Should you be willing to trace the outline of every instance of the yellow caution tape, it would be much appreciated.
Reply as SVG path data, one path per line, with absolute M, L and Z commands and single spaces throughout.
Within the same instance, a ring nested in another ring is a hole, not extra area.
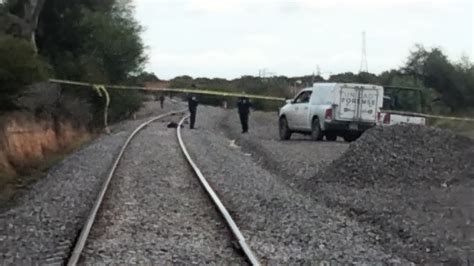
M 196 90 L 179 88 L 153 88 L 132 86 L 114 85 L 102 85 L 111 89 L 115 89 L 152 91 L 170 92 L 189 93 L 201 94 L 210 95 L 230 97 L 245 97 L 255 99 L 269 100 L 276 101 L 285 101 L 285 98 L 268 96 L 248 94 L 242 93 L 233 93 L 217 91 L 200 90 Z M 55 79 L 51 79 L 48 81 L 52 83 L 65 84 L 79 86 L 94 86 L 94 84 L 90 83 L 81 82 Z
M 279 101 L 285 101 L 285 98 L 257 95 L 247 94 L 233 93 L 217 91 L 197 90 L 174 88 L 150 88 L 133 86 L 111 85 L 100 85 L 100 86 L 109 88 L 114 89 L 127 89 L 132 90 L 155 91 L 170 92 L 191 93 L 220 96 L 235 97 L 245 97 L 255 99 Z M 450 120 L 463 121 L 474 122 L 474 118 L 456 117 L 434 115 L 421 113 L 390 110 L 383 110 L 383 112 L 394 114 L 406 115 L 423 117 L 428 118 L 433 118 Z M 82 82 L 65 80 L 54 79 L 50 79 L 50 83 L 66 84 L 80 86 L 86 86 L 91 87 L 98 86 L 94 84 Z
M 106 100 L 104 108 L 104 127 L 106 132 L 109 133 L 110 133 L 110 131 L 108 125 L 108 109 L 110 102 L 110 98 L 109 94 L 104 85 L 101 85 L 93 84 L 92 87 L 98 94 L 101 98 L 102 97 L 105 95 L 105 100 Z
M 105 95 L 106 101 L 106 103 L 107 107 L 110 103 L 110 98 L 109 94 L 104 85 L 92 85 L 93 89 L 97 92 L 100 97 L 103 97 L 103 93 Z

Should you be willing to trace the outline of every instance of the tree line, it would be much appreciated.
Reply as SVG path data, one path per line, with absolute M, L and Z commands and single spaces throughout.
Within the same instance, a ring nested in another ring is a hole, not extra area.
M 474 66 L 468 57 L 464 55 L 459 61 L 451 61 L 440 48 L 427 48 L 417 44 L 409 54 L 404 65 L 399 68 L 385 71 L 377 75 L 365 72 L 359 73 L 349 72 L 331 75 L 326 79 L 320 76 L 309 75 L 296 77 L 277 76 L 266 78 L 251 76 L 244 76 L 231 80 L 216 78 L 212 79 L 204 78 L 193 78 L 189 76 L 180 76 L 170 80 L 170 86 L 176 88 L 189 87 L 193 84 L 203 89 L 242 92 L 253 94 L 269 95 L 289 98 L 293 96 L 295 89 L 309 86 L 313 82 L 334 82 L 376 84 L 380 85 L 417 88 L 421 89 L 423 96 L 423 105 L 429 107 L 424 111 L 441 113 L 462 112 L 471 112 L 474 107 Z
M 132 1 L 125 0 L 0 0 L 0 109 L 9 110 L 21 108 L 21 103 L 17 102 L 27 85 L 53 77 L 61 79 L 82 80 L 95 83 L 130 84 L 138 74 L 142 72 L 146 60 L 145 47 L 140 36 L 142 28 L 134 18 Z M 137 93 L 112 91 L 112 112 L 126 114 L 140 107 L 140 101 Z M 77 93 L 98 105 L 102 105 L 103 101 L 91 91 Z
M 18 100 L 28 85 L 51 77 L 97 83 L 140 85 L 144 81 L 157 79 L 153 73 L 143 72 L 143 66 L 147 59 L 143 42 L 140 36 L 143 29 L 133 17 L 133 6 L 130 0 L 0 0 L 0 111 L 22 108 Z M 285 97 L 289 98 L 294 93 L 294 89 L 317 81 L 330 82 L 345 82 L 368 83 L 422 88 L 427 104 L 437 103 L 444 112 L 466 112 L 474 106 L 474 68 L 471 60 L 465 57 L 455 61 L 448 58 L 440 48 L 426 48 L 417 44 L 409 54 L 404 65 L 396 69 L 389 70 L 377 75 L 372 73 L 345 73 L 335 74 L 326 79 L 322 77 L 310 75 L 295 77 L 280 76 L 268 78 L 244 76 L 235 80 L 199 78 L 187 76 L 176 77 L 170 81 L 170 87 L 190 87 L 193 83 L 199 88 Z M 125 116 L 140 107 L 141 99 L 137 93 L 112 91 L 112 117 L 118 118 Z M 104 101 L 92 91 L 67 90 L 79 95 L 85 102 L 92 103 L 92 111 L 98 112 Z M 208 101 L 218 101 L 209 97 Z M 260 101 L 257 105 L 266 105 Z

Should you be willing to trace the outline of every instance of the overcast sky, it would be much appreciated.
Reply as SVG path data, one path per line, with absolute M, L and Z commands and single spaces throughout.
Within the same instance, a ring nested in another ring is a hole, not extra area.
M 434 46 L 441 47 L 450 58 L 458 60 L 464 53 L 472 58 L 474 48 L 473 19 L 474 7 L 472 0 L 269 0 L 134 0 L 136 7 L 136 17 L 146 30 L 143 34 L 143 38 L 148 48 L 149 60 L 147 71 L 153 71 L 160 78 L 166 79 L 185 74 L 195 77 L 212 77 L 235 78 L 244 75 L 258 75 L 259 69 L 266 69 L 277 74 L 290 76 L 310 74 L 319 67 L 324 75 L 349 71 L 358 72 L 360 67 L 362 50 L 362 31 L 366 31 L 368 68 L 370 72 L 379 73 L 385 70 L 401 66 L 406 59 L 410 49 L 417 43 L 430 47 Z

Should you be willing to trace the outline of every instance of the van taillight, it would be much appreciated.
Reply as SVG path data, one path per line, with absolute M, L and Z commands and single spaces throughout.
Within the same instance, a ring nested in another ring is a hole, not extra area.
M 391 117 L 390 113 L 386 113 L 384 117 L 383 122 L 385 124 L 390 124 Z
M 332 109 L 326 109 L 325 114 L 325 119 L 327 120 L 331 120 L 332 118 Z
M 381 113 L 379 112 L 377 112 L 377 123 L 380 122 L 381 118 Z

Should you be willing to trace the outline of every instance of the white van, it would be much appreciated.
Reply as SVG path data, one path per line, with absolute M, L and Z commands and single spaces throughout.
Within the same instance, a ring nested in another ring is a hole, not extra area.
M 315 83 L 313 87 L 304 89 L 297 94 L 295 98 L 291 100 L 287 100 L 287 104 L 280 109 L 279 114 L 279 132 L 281 140 L 287 140 L 291 138 L 292 133 L 310 134 L 313 140 L 322 140 L 324 136 L 330 141 L 335 141 L 339 135 L 349 142 L 355 140 L 366 130 L 376 125 L 379 111 L 383 104 L 383 87 L 375 85 L 343 83 Z

